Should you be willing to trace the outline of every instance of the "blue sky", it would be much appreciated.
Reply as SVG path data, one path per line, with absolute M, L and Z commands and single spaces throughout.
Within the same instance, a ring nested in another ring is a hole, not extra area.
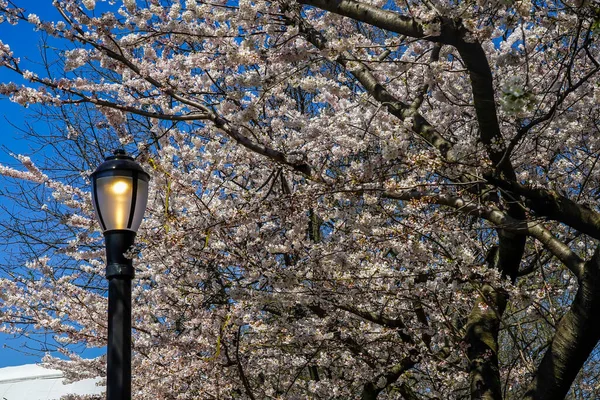
M 2 135 L 0 135 L 0 162 L 14 164 L 15 160 L 7 154 L 7 150 L 17 154 L 21 153 L 26 154 L 30 153 L 30 146 L 18 131 L 17 127 L 23 127 L 24 123 L 28 116 L 26 110 L 21 106 L 11 102 L 6 98 L 0 96 L 0 120 L 2 124 Z M 4 43 L 8 44 L 17 56 L 21 57 L 23 63 L 30 65 L 29 61 L 39 59 L 40 33 L 34 31 L 31 25 L 22 23 L 15 26 L 5 22 L 0 24 L 0 40 Z M 36 5 L 36 13 L 41 15 L 55 16 L 56 12 L 51 5 L 51 1 L 44 1 Z M 0 67 L 0 82 L 19 81 L 19 76 L 15 73 Z
M 0 137 L 0 163 L 14 165 L 16 161 L 7 152 L 28 154 L 30 149 L 26 139 L 19 138 L 20 134 L 16 128 L 23 125 L 27 116 L 24 108 L 11 102 L 6 98 L 0 96 L 0 119 L 3 133 Z M 26 350 L 26 341 L 22 338 L 14 338 L 0 333 L 0 367 L 31 363 L 39 361 L 39 355 L 34 355 Z M 3 22 L 0 26 L 0 40 L 18 48 L 35 49 L 37 44 L 37 37 L 30 27 L 22 26 L 13 27 Z M 16 75 L 4 69 L 0 69 L 0 82 L 6 82 L 15 79 Z M 0 202 L 7 206 L 6 200 L 0 197 Z M 15 38 L 19 38 L 18 45 L 14 45 Z M 0 254 L 0 258 L 4 258 L 4 254 Z M 17 252 L 18 249 L 11 249 Z
M 26 141 L 17 139 L 15 128 L 9 124 L 22 125 L 25 116 L 23 110 L 2 97 L 0 100 L 0 116 L 2 120 L 2 133 L 0 141 L 2 148 L 0 152 L 0 163 L 5 164 L 9 163 L 14 165 L 14 159 L 6 154 L 7 149 L 15 153 L 27 153 L 28 147 Z M 35 362 L 39 361 L 39 355 L 32 355 L 25 349 L 26 343 L 23 338 L 13 338 L 4 334 L 0 334 L 0 367 L 18 365 Z M 6 205 L 6 201 L 0 197 L 0 202 Z M 0 74 L 0 80 L 4 80 L 3 74 Z M 0 253 L 0 259 L 4 258 L 4 254 Z M 18 252 L 18 249 L 13 250 Z
M 31 144 L 19 129 L 27 123 L 33 126 L 37 133 L 42 133 L 48 128 L 45 124 L 34 121 L 28 113 L 26 109 L 19 105 L 11 102 L 6 98 L 0 97 L 0 118 L 2 129 L 0 136 L 0 164 L 15 166 L 19 164 L 9 153 L 31 155 Z M 0 41 L 10 45 L 15 54 L 21 58 L 23 62 L 39 59 L 39 32 L 35 32 L 29 24 L 20 24 L 16 26 L 12 26 L 6 23 L 0 23 Z M 42 354 L 28 350 L 28 347 L 40 347 L 35 341 L 22 337 L 15 338 L 4 334 L 0 334 L 0 367 L 39 362 Z M 36 10 L 32 11 L 39 15 L 42 19 L 56 15 L 51 6 L 51 1 L 34 2 Z M 18 81 L 18 75 L 10 71 L 0 68 L 0 82 Z M 89 356 L 96 356 L 102 353 L 102 350 L 92 350 L 86 353 Z M 12 208 L 13 204 L 7 203 L 7 200 L 0 197 L 2 204 Z M 0 246 L 0 260 L 5 257 Z M 36 158 L 43 157 L 43 154 L 31 157 L 35 162 Z M 14 252 L 19 251 L 18 247 L 10 249 Z

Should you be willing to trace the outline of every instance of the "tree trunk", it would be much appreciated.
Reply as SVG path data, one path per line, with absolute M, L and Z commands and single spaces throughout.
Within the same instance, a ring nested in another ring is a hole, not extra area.
M 565 398 L 575 378 L 592 351 L 600 339 L 600 318 L 596 315 L 600 307 L 600 247 L 598 247 L 592 259 L 586 263 L 583 273 L 579 281 L 579 288 L 570 310 L 563 317 L 559 323 L 551 344 L 543 358 L 524 398 L 526 400 L 561 400 Z
M 467 322 L 467 328 L 466 339 L 468 346 L 469 367 L 471 399 L 476 400 L 502 400 L 502 395 L 498 362 L 498 333 L 500 325 L 500 319 L 505 309 L 507 301 L 507 295 L 496 290 L 489 285 L 484 285 Z

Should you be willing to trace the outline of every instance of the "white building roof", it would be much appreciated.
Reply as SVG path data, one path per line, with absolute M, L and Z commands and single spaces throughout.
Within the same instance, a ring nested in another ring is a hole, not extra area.
M 95 385 L 100 379 L 87 379 L 70 384 L 64 385 L 62 382 L 62 371 L 46 369 L 34 364 L 11 367 L 0 368 L 0 400 L 58 400 L 62 396 L 69 394 L 99 394 L 103 392 L 105 388 Z

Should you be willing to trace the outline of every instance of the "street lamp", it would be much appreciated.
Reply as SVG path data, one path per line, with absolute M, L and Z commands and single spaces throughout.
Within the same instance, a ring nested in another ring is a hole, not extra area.
M 113 155 L 108 157 L 92 174 L 92 198 L 97 218 L 102 228 L 105 239 L 107 264 L 106 269 L 106 277 L 109 281 L 108 308 L 107 386 L 107 400 L 131 400 L 131 281 L 134 276 L 132 260 L 124 255 L 134 243 L 135 237 L 144 215 L 148 197 L 148 184 L 150 177 L 132 157 L 128 156 L 124 150 L 116 150 Z

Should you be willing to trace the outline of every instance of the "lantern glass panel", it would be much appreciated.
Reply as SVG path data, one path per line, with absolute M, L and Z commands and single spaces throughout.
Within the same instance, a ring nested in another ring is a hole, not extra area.
M 104 221 L 104 230 L 133 230 L 128 225 L 131 208 L 133 184 L 133 178 L 124 176 L 109 176 L 96 179 L 96 190 L 97 200 L 100 210 L 97 210 L 100 214 L 102 218 L 98 220 Z M 143 210 L 139 213 L 143 216 Z M 141 223 L 141 217 L 139 222 Z
M 147 203 L 148 197 L 148 182 L 141 179 L 139 179 L 137 185 L 137 191 L 134 215 L 131 226 L 129 229 L 137 232 L 141 224 L 145 211 Z

